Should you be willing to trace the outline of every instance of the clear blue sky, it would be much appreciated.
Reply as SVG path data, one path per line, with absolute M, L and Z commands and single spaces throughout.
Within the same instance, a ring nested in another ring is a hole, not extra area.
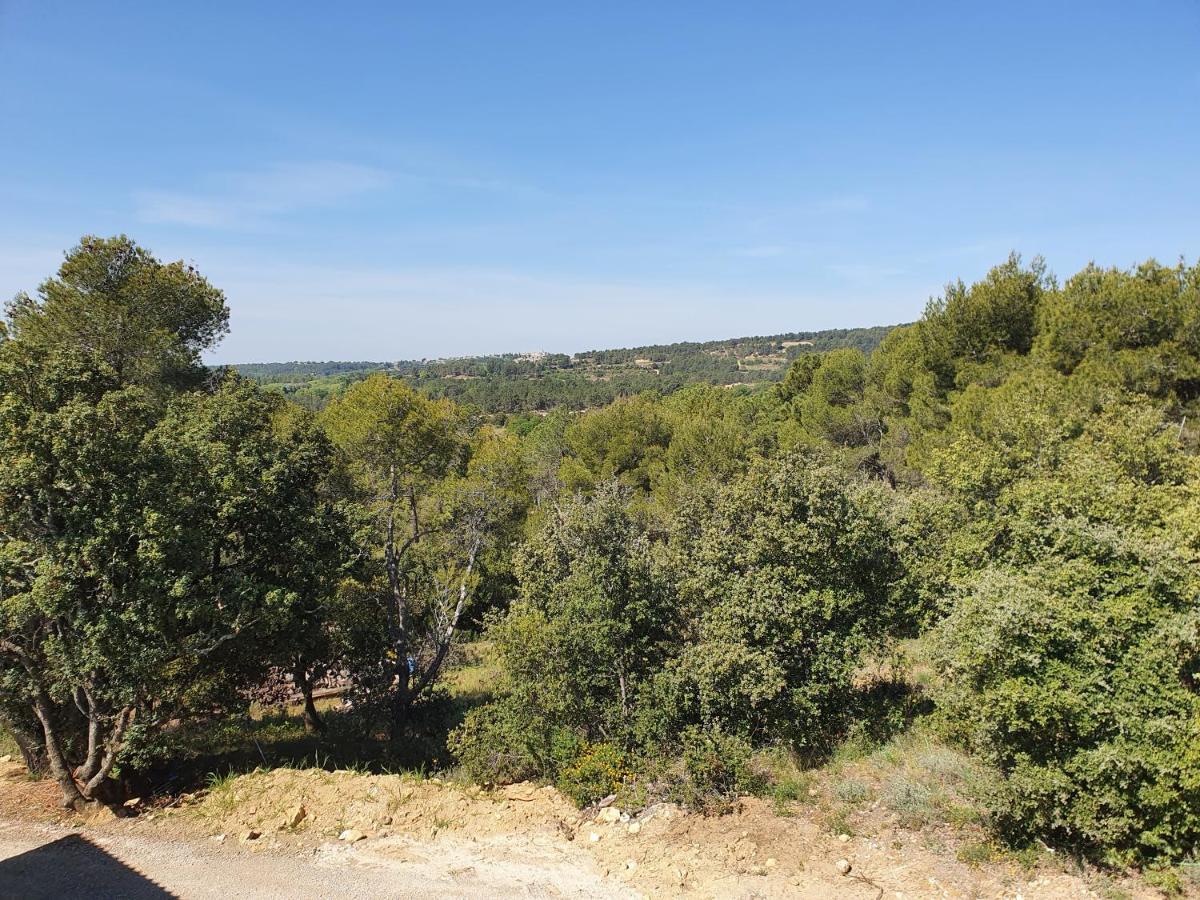
M 1153 255 L 1168 262 L 1200 253 L 1200 2 L 959 3 L 645 2 L 113 3 L 0 0 L 0 296 L 34 288 L 82 233 L 128 233 L 163 257 L 190 259 L 229 295 L 234 328 L 213 360 L 388 359 L 536 349 L 570 350 L 910 320 L 948 279 L 975 279 L 1014 248 L 1065 276 L 1090 260 L 1124 266 Z

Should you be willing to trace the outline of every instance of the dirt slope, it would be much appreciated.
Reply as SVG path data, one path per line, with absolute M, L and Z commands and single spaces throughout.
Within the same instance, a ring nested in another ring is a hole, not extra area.
M 1099 897 L 1112 886 L 1056 865 L 1029 872 L 1011 863 L 990 863 L 976 868 L 958 860 L 937 836 L 881 827 L 868 837 L 831 836 L 805 817 L 781 817 L 765 802 L 748 798 L 730 815 L 703 817 L 661 803 L 632 818 L 613 808 L 581 814 L 554 790 L 524 783 L 488 793 L 478 788 L 401 777 L 282 769 L 239 777 L 196 796 L 140 806 L 134 817 L 86 824 L 82 835 L 142 868 L 181 896 L 324 896 L 333 882 L 345 896 L 462 896 L 796 898 L 1072 898 Z M 0 782 L 0 817 L 23 818 L 50 807 L 53 791 L 10 777 Z M 33 842 L 53 840 L 54 834 L 10 826 L 0 833 L 0 857 Z M 1136 883 L 1121 884 L 1125 897 L 1150 897 L 1156 894 Z M 844 859 L 852 868 L 841 874 L 836 863 Z

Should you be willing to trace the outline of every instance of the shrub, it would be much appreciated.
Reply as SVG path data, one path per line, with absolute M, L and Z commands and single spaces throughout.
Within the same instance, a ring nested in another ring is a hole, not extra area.
M 1006 774 L 1006 782 L 987 799 L 1002 832 L 1019 841 L 1043 836 L 1118 865 L 1180 859 L 1195 853 L 1200 837 L 1200 701 L 1194 685 L 1200 666 L 1200 616 L 1191 607 L 1191 594 L 1166 560 L 1134 559 L 1120 542 L 1112 545 L 1108 566 L 1077 560 L 1022 573 L 1000 570 L 987 573 L 937 632 L 941 666 L 948 681 L 939 698 L 946 728 Z
M 632 775 L 627 769 L 624 752 L 610 743 L 598 743 L 589 745 L 569 764 L 561 770 L 556 783 L 559 790 L 581 808 L 617 792 Z
M 717 731 L 706 731 L 693 727 L 685 730 L 681 737 L 682 755 L 682 775 L 672 792 L 677 800 L 687 806 L 708 813 L 726 811 L 741 793 L 759 793 L 765 786 L 765 779 L 751 767 L 752 746 L 742 738 Z
M 530 735 L 522 718 L 514 714 L 509 705 L 501 701 L 470 710 L 460 726 L 450 733 L 447 739 L 447 747 L 473 781 L 481 783 L 507 784 L 543 774 L 545 753 L 539 754 L 529 741 Z
M 656 676 L 640 721 L 642 736 L 659 741 L 692 725 L 737 735 L 755 745 L 784 741 L 811 755 L 831 748 L 845 720 L 852 693 L 852 679 L 865 651 L 881 647 L 898 622 L 893 593 L 900 581 L 901 565 L 890 544 L 889 526 L 879 511 L 877 495 L 859 490 L 844 472 L 812 455 L 796 454 L 759 466 L 707 503 L 683 509 L 671 540 L 682 606 L 693 617 L 695 637 Z

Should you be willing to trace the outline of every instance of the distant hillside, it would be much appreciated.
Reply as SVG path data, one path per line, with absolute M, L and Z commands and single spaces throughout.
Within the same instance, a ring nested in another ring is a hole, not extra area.
M 298 362 L 245 364 L 234 367 L 245 376 L 284 393 L 302 404 L 316 408 L 372 372 L 383 371 L 405 380 L 433 396 L 448 397 L 490 413 L 544 411 L 560 405 L 577 409 L 606 404 L 615 398 L 653 389 L 667 394 L 688 384 L 751 385 L 779 380 L 797 355 L 853 346 L 868 354 L 895 325 L 868 328 L 838 329 L 582 352 L 573 355 L 537 352 L 432 360 L 406 360 L 391 362 Z

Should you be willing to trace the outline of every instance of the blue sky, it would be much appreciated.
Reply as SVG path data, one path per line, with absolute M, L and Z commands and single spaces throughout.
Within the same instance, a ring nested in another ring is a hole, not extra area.
M 416 358 L 532 349 L 580 349 L 911 320 L 948 279 L 975 279 L 1014 249 L 1067 276 L 1089 260 L 1124 266 L 1153 255 L 1168 262 L 1200 253 L 1200 2 L 574 3 L 75 3 L 0 1 L 0 297 L 34 288 L 82 233 L 128 233 L 164 258 L 188 258 L 228 293 L 233 328 L 214 361 Z

